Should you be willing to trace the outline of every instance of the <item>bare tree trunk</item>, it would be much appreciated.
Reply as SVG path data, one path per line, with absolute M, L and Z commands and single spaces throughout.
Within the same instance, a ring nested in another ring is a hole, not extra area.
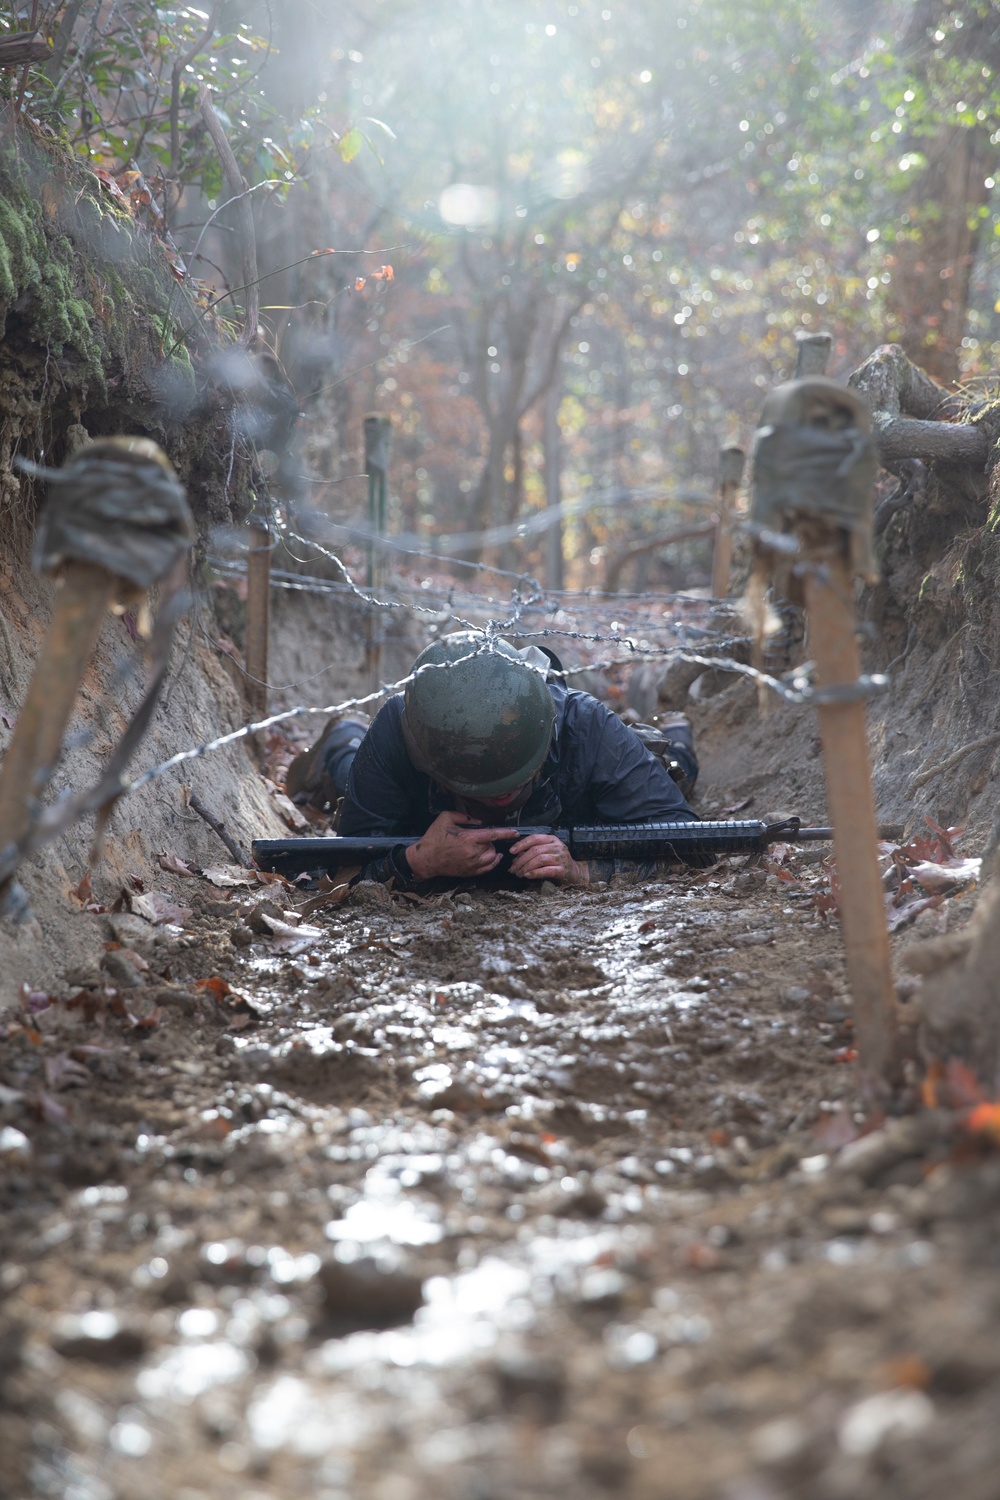
M 504 479 L 506 496 L 505 517 L 507 524 L 514 524 L 522 508 L 524 491 L 524 447 L 522 430 L 519 421 L 513 432 L 510 445 L 510 478 L 507 477 L 508 464 L 504 463 Z M 501 544 L 499 551 L 501 566 L 509 570 L 517 570 L 519 563 L 518 548 L 513 538 Z
M 924 145 L 927 165 L 914 184 L 914 191 L 902 207 L 909 220 L 907 230 L 897 238 L 889 300 L 890 318 L 898 327 L 897 339 L 909 356 L 940 382 L 953 383 L 959 376 L 959 352 L 966 325 L 971 274 L 980 238 L 980 211 L 989 196 L 983 183 L 996 165 L 1000 154 L 990 140 L 989 128 L 972 129 L 952 125 Z
M 892 276 L 888 294 L 888 311 L 897 328 L 893 341 L 936 380 L 950 385 L 958 378 L 960 346 L 966 327 L 971 274 L 985 219 L 981 215 L 991 191 L 986 185 L 1000 164 L 1000 147 L 991 141 L 991 122 L 970 126 L 958 123 L 939 126 L 934 136 L 919 136 L 908 142 L 923 158 L 925 165 L 912 164 L 908 176 L 908 190 L 899 203 L 896 218 L 898 229 L 889 264 Z M 1000 67 L 1000 34 L 996 29 L 995 7 L 970 0 L 958 0 L 956 28 L 947 44 L 949 66 L 966 69 L 976 78 Z M 938 0 L 911 0 L 899 48 L 916 77 L 936 75 L 936 87 L 941 88 L 940 55 L 935 53 L 943 10 Z
M 546 507 L 554 512 L 546 534 L 545 578 L 547 587 L 552 590 L 561 590 L 564 586 L 563 520 L 557 509 L 561 503 L 561 439 L 558 416 L 562 393 L 560 380 L 554 380 L 546 393 L 543 416 L 543 453 Z

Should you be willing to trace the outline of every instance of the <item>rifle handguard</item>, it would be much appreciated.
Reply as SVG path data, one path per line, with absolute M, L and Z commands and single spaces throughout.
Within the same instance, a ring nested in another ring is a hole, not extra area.
M 833 837 L 830 828 L 802 828 L 798 817 L 768 824 L 760 820 L 667 822 L 620 825 L 583 825 L 566 829 L 530 826 L 517 828 L 520 838 L 535 834 L 554 835 L 566 843 L 575 860 L 615 859 L 637 861 L 654 860 L 683 865 L 703 863 L 706 858 L 727 854 L 760 855 L 771 843 L 827 840 Z M 340 837 L 257 840 L 251 844 L 253 859 L 259 868 L 292 877 L 305 873 L 317 875 L 348 866 L 364 865 L 419 842 L 420 835 L 361 838 Z M 498 846 L 502 854 L 510 850 L 506 842 Z

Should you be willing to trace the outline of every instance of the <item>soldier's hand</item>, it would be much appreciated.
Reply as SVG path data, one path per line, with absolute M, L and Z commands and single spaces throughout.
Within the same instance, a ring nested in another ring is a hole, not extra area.
M 442 812 L 434 821 L 419 841 L 406 849 L 406 860 L 416 880 L 427 880 L 439 876 L 473 877 L 487 874 L 500 863 L 501 856 L 494 846 L 495 841 L 518 838 L 518 829 L 480 827 L 464 814 L 455 812 Z
M 512 845 L 511 873 L 521 878 L 540 881 L 547 879 L 556 883 L 574 885 L 589 885 L 589 869 L 586 863 L 574 860 L 566 844 L 553 834 L 531 834 Z

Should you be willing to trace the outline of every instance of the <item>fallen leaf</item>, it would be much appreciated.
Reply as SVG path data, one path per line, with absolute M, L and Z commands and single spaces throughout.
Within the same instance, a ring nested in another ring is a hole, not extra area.
M 947 864 L 930 861 L 922 861 L 909 867 L 909 872 L 913 879 L 927 892 L 933 894 L 938 892 L 954 890 L 957 886 L 966 886 L 978 882 L 982 863 L 981 858 L 970 857 Z
M 255 869 L 249 872 L 258 885 L 277 885 L 292 890 L 297 889 L 296 884 L 283 875 L 276 872 L 270 872 Z M 308 874 L 304 877 L 297 877 L 309 879 Z
M 91 1081 L 91 1075 L 86 1066 L 75 1060 L 66 1052 L 44 1059 L 44 1072 L 48 1087 L 54 1089 L 72 1087 Z
M 150 972 L 150 966 L 147 960 L 139 953 L 135 950 L 120 945 L 116 945 L 118 949 L 122 954 L 139 972 L 146 973 Z M 109 947 L 112 945 L 105 945 Z
M 220 976 L 213 976 L 208 978 L 201 979 L 196 981 L 196 988 L 205 990 L 213 994 L 217 999 L 233 993 L 227 981 Z
M 925 1390 L 929 1388 L 932 1378 L 932 1373 L 926 1361 L 919 1355 L 910 1353 L 898 1356 L 877 1365 L 874 1370 L 875 1379 L 879 1386 L 887 1390 L 894 1390 L 904 1386 L 919 1390 Z
M 894 932 L 914 921 L 922 911 L 935 908 L 941 906 L 946 898 L 942 893 L 915 900 L 901 907 L 896 907 L 890 899 L 887 910 L 887 925 L 890 933 Z
M 286 953 L 291 955 L 301 953 L 324 935 L 322 929 L 304 924 L 297 927 L 262 913 L 262 920 L 271 932 L 275 951 Z
M 243 867 L 236 865 L 226 865 L 206 868 L 201 871 L 201 877 L 218 887 L 223 888 L 231 888 L 249 886 L 253 883 L 253 872 Z
M 49 1008 L 53 1004 L 52 999 L 48 992 L 37 990 L 32 990 L 27 984 L 23 984 L 20 989 L 19 998 L 20 1008 L 27 1013 L 36 1014 Z
M 942 828 L 928 814 L 924 814 L 924 821 L 937 836 L 937 841 L 940 846 L 942 855 L 948 858 L 954 858 L 954 844 L 961 838 L 965 831 L 964 827 L 954 827 Z
M 994 1144 L 1000 1145 L 1000 1104 L 994 1103 L 983 1103 L 974 1108 L 966 1121 L 966 1128 L 970 1133 L 986 1137 Z
M 213 1111 L 207 1118 L 199 1120 L 195 1125 L 182 1134 L 182 1139 L 193 1141 L 207 1142 L 223 1140 L 231 1133 L 233 1126 L 231 1121 Z
M 820 1143 L 830 1150 L 837 1150 L 858 1138 L 860 1132 L 849 1109 L 842 1107 L 832 1111 L 827 1111 L 822 1114 L 813 1129 L 813 1134 Z
M 45 1092 L 41 1092 L 29 1101 L 36 1113 L 47 1123 L 63 1125 L 69 1123 L 69 1111 L 52 1096 Z
M 127 904 L 132 913 L 143 917 L 154 925 L 169 923 L 183 926 L 192 913 L 191 908 L 182 908 L 161 892 L 153 891 L 146 894 L 134 893 L 127 893 Z
M 300 917 L 307 917 L 321 909 L 338 906 L 350 895 L 351 883 L 356 875 L 360 873 L 361 867 L 346 867 L 340 871 L 343 878 L 339 883 L 335 884 L 325 875 L 321 878 L 319 894 L 304 903 L 298 910 Z
M 934 1109 L 938 1108 L 938 1097 L 939 1087 L 944 1077 L 944 1065 L 937 1059 L 933 1059 L 930 1064 L 926 1075 L 921 1084 L 921 1092 L 922 1102 L 925 1108 Z
M 149 1030 L 155 1029 L 160 1025 L 163 1013 L 162 1007 L 157 1007 L 148 1015 L 139 1017 L 125 1010 L 128 1019 L 135 1028 Z
M 158 865 L 166 872 L 186 876 L 192 876 L 194 871 L 188 862 L 172 854 L 161 852 L 158 858 Z
M 982 1101 L 983 1091 L 978 1079 L 970 1067 L 958 1059 L 953 1057 L 946 1062 L 944 1078 L 948 1101 L 953 1107 L 973 1106 Z
M 218 976 L 196 981 L 196 987 L 211 994 L 219 1006 L 225 1013 L 231 1027 L 238 1030 L 243 1029 L 251 1022 L 260 1020 L 260 1012 L 245 996 L 231 988 L 226 980 Z
M 704 1242 L 695 1242 L 687 1246 L 684 1256 L 685 1263 L 696 1270 L 709 1271 L 718 1269 L 723 1261 L 718 1249 L 710 1243 Z

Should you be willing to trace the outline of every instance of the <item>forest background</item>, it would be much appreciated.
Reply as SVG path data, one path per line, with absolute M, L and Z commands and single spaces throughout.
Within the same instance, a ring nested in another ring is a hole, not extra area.
M 200 9 L 130 0 L 34 1 L 0 11 L 7 34 L 36 29 L 49 50 L 1 75 L 10 110 L 64 140 L 162 241 L 191 312 L 237 337 L 251 309 L 272 382 L 302 410 L 292 463 L 279 465 L 274 487 L 296 506 L 350 526 L 366 514 L 362 418 L 371 411 L 393 418 L 389 529 L 416 550 L 489 559 L 543 577 L 550 587 L 623 581 L 617 561 L 636 553 L 627 586 L 705 584 L 710 538 L 694 537 L 667 552 L 635 544 L 711 516 L 721 445 L 747 441 L 768 387 L 791 373 L 797 329 L 834 333 L 830 373 L 846 375 L 878 344 L 893 341 L 941 382 L 991 394 L 1000 351 L 1000 11 L 990 0 L 457 0 L 226 0 Z M 207 87 L 249 192 L 233 195 L 198 102 Z M 248 295 L 242 209 L 250 203 L 255 230 L 259 313 Z

